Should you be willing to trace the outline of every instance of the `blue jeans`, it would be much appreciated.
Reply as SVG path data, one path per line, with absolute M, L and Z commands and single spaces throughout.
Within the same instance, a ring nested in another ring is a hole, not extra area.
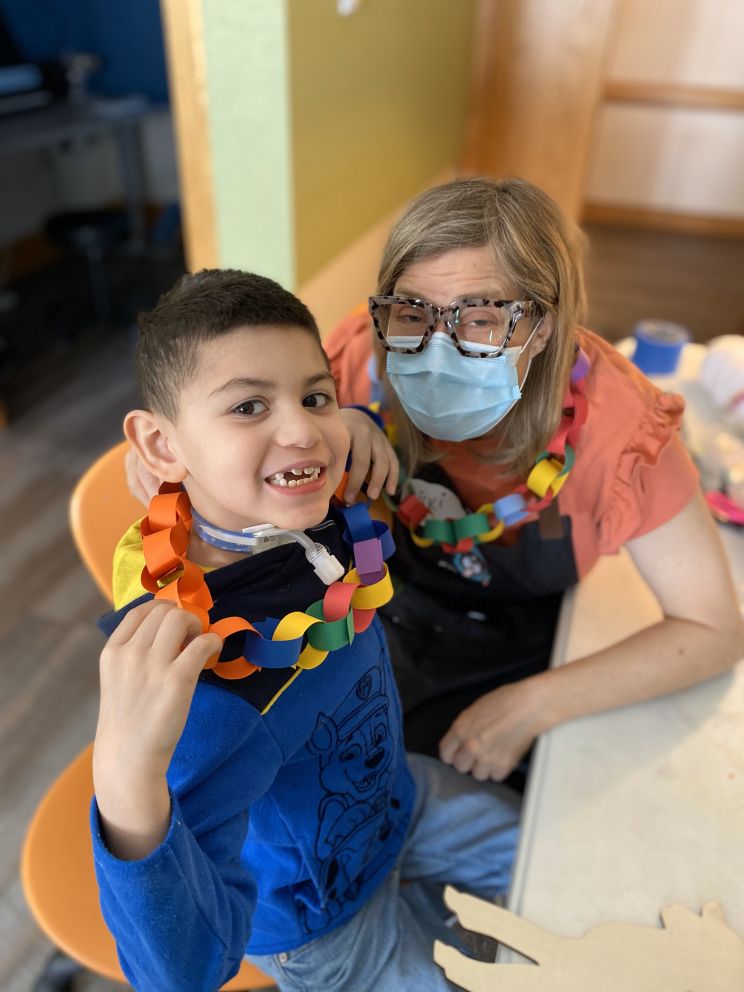
M 453 992 L 454 988 L 433 960 L 433 943 L 436 938 L 457 946 L 456 934 L 444 923 L 449 914 L 440 895 L 445 882 L 490 899 L 508 889 L 518 833 L 519 797 L 506 787 L 492 783 L 479 783 L 434 759 L 410 753 L 409 761 L 416 787 L 416 801 L 408 834 L 396 867 L 353 918 L 335 930 L 292 951 L 271 955 L 249 955 L 251 961 L 274 978 L 282 992 Z

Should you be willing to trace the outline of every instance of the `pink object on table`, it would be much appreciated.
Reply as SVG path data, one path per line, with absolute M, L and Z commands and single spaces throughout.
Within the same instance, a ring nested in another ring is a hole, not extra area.
M 744 526 L 744 508 L 730 499 L 723 493 L 715 491 L 710 491 L 705 494 L 705 498 L 707 503 L 717 520 L 724 523 L 732 523 L 740 526 Z

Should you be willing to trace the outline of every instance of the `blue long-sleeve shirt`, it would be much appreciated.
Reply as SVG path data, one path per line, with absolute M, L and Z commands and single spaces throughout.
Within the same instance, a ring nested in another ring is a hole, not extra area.
M 169 832 L 161 845 L 144 860 L 122 862 L 107 850 L 94 800 L 91 817 L 95 863 L 104 917 L 116 940 L 123 970 L 135 988 L 160 992 L 216 989 L 236 972 L 246 950 L 261 954 L 290 950 L 343 924 L 361 907 L 395 864 L 405 835 L 413 801 L 413 787 L 403 751 L 400 708 L 381 625 L 377 620 L 349 646 L 330 654 L 318 668 L 302 671 L 266 669 L 244 680 L 226 681 L 207 671 L 200 676 L 185 729 L 167 774 L 173 804 Z M 210 573 L 207 578 L 215 603 L 211 619 L 237 614 L 254 621 L 303 609 L 326 592 L 297 545 L 286 545 Z M 349 559 L 336 520 L 316 535 L 342 562 Z M 100 622 L 108 634 L 138 600 Z

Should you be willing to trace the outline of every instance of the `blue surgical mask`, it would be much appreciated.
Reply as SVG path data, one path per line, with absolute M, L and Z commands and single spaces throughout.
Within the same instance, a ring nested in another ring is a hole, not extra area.
M 522 395 L 517 373 L 517 360 L 532 338 L 532 333 L 524 346 L 508 348 L 496 358 L 479 359 L 462 356 L 447 334 L 435 332 L 424 351 L 414 355 L 388 352 L 386 367 L 389 380 L 408 417 L 424 434 L 440 440 L 459 441 L 476 438 L 486 434 L 502 420 Z

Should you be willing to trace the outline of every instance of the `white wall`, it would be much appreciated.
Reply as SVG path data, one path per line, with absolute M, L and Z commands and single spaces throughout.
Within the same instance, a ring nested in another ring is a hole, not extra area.
M 673 212 L 725 217 L 744 216 L 744 114 L 684 109 L 665 109 L 617 105 L 605 108 L 601 113 L 593 150 L 586 199 L 590 202 Z
M 614 44 L 607 78 L 614 80 L 672 81 L 710 86 L 744 88 L 744 4 L 738 0 L 622 0 L 618 6 Z
M 744 217 L 744 111 L 703 109 L 605 102 L 599 114 L 585 197 L 590 202 L 725 217 Z M 613 42 L 606 70 L 608 83 L 648 83 L 721 89 L 744 93 L 744 1 L 732 0 L 619 0 Z

